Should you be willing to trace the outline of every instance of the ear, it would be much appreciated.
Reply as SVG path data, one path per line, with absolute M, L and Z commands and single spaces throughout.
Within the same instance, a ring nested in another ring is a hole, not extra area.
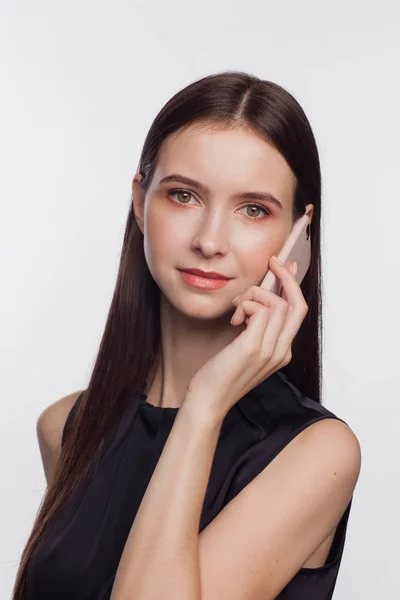
M 307 214 L 310 221 L 311 222 L 312 220 L 314 208 L 314 205 L 312 204 L 308 204 L 305 209 L 305 213 Z
M 143 235 L 144 232 L 144 208 L 145 194 L 141 187 L 139 182 L 144 178 L 140 173 L 137 173 L 134 178 L 132 182 L 132 194 L 133 208 L 137 224 Z

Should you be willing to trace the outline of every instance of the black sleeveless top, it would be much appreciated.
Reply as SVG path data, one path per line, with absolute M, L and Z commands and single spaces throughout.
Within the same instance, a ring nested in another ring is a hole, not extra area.
M 149 404 L 144 393 L 135 393 L 132 398 L 115 434 L 102 451 L 100 464 L 94 475 L 73 498 L 65 516 L 50 527 L 33 552 L 28 571 L 28 600 L 109 600 L 118 565 L 133 521 L 175 419 L 178 408 L 158 407 Z M 278 371 L 254 388 L 234 405 L 225 416 L 216 449 L 201 515 L 199 533 L 203 530 L 224 507 L 233 498 L 270 463 L 277 454 L 304 429 L 319 420 L 329 418 L 340 419 L 325 407 L 300 393 L 284 374 Z M 301 569 L 276 598 L 280 600 L 327 600 L 332 598 L 344 548 L 347 524 L 352 503 L 351 499 L 338 525 L 329 555 L 323 567 Z M 71 416 L 81 399 L 82 393 L 72 408 L 64 427 L 63 444 L 71 423 Z

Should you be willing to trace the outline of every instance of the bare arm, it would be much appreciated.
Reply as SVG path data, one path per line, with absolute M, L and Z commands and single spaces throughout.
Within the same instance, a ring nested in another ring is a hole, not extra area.
M 220 421 L 207 420 L 193 407 L 184 403 L 180 409 L 148 486 L 129 534 L 118 568 L 110 600 L 240 600 L 273 599 L 335 528 L 351 498 L 358 476 L 360 464 L 360 451 L 357 439 L 347 425 L 332 419 L 317 422 L 302 432 L 283 449 L 270 465 L 227 505 L 199 535 L 199 521 L 221 425 Z
M 184 402 L 177 414 L 174 424 L 148 486 L 130 531 L 119 565 L 110 600 L 132 600 L 136 598 L 147 600 L 158 598 L 180 600 L 197 600 L 201 599 L 198 547 L 198 533 L 200 517 L 222 421 L 208 419 L 191 405 Z
M 61 443 L 64 426 L 68 415 L 73 405 L 81 392 L 75 392 L 56 401 L 44 409 L 38 418 L 36 426 L 37 437 L 47 484 L 48 484 L 61 453 Z

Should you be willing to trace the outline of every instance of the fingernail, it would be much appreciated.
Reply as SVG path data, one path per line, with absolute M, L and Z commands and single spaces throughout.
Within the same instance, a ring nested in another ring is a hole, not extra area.
M 278 263 L 278 264 L 283 266 L 283 263 L 274 255 L 273 254 L 272 259 Z

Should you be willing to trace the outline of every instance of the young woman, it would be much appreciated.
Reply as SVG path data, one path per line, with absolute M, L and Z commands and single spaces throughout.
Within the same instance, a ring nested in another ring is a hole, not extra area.
M 295 98 L 280 86 L 243 72 L 226 72 L 199 79 L 175 95 L 157 115 L 146 138 L 135 177 L 116 287 L 94 369 L 86 390 L 69 395 L 48 407 L 38 418 L 38 434 L 48 486 L 20 563 L 12 600 L 171 600 L 177 598 L 187 600 L 326 600 L 332 597 L 345 543 L 346 528 L 361 461 L 358 439 L 347 424 L 321 404 L 321 270 L 320 241 L 321 179 L 318 152 L 310 124 Z M 282 265 L 274 261 L 297 219 L 306 212 L 311 220 L 312 264 L 299 287 L 296 278 L 296 264 Z M 283 284 L 281 297 L 258 286 L 270 268 Z M 188 269 L 214 273 L 214 279 L 188 274 Z

